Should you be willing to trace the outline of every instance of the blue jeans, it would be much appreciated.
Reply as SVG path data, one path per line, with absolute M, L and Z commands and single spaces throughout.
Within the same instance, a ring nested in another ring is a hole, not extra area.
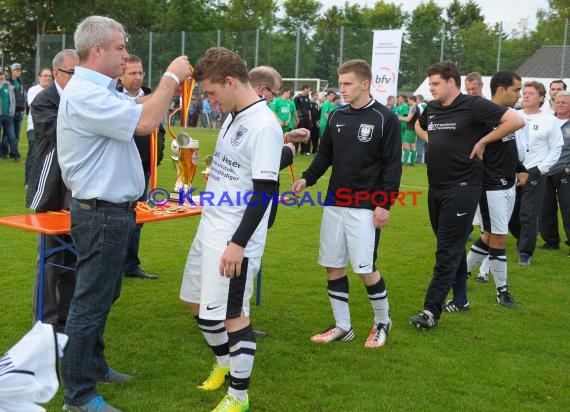
M 36 156 L 35 139 L 35 133 L 33 129 L 27 131 L 28 147 L 28 152 L 26 157 L 25 168 L 25 185 L 27 185 L 33 162 Z
M 18 151 L 17 142 L 15 138 L 14 129 L 14 119 L 9 116 L 0 116 L 0 125 L 2 129 L 2 140 L 0 153 L 0 157 L 5 158 L 11 157 L 17 159 L 21 157 Z
M 69 338 L 62 361 L 62 375 L 65 388 L 64 393 L 65 403 L 71 405 L 82 405 L 96 396 L 96 379 L 105 377 L 108 371 L 108 366 L 105 360 L 103 335 L 107 318 L 113 303 L 119 296 L 122 282 L 123 268 L 127 246 L 135 225 L 135 214 L 132 208 L 114 206 L 88 205 L 73 198 L 71 205 L 71 236 L 77 252 L 76 277 L 75 293 L 69 309 L 65 330 Z

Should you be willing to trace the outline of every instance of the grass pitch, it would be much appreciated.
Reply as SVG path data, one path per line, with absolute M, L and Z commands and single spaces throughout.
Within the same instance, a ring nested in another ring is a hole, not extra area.
M 355 341 L 321 346 L 313 344 L 308 337 L 334 323 L 327 296 L 325 271 L 317 263 L 321 207 L 280 207 L 276 225 L 269 232 L 263 263 L 262 305 L 252 309 L 253 326 L 270 334 L 259 342 L 250 389 L 252 411 L 366 411 L 370 410 L 409 411 L 471 410 L 564 411 L 570 406 L 569 359 L 570 259 L 565 248 L 557 251 L 537 251 L 529 268 L 518 268 L 512 238 L 508 246 L 510 288 L 519 306 L 511 311 L 496 304 L 494 283 L 477 284 L 471 279 L 468 284 L 471 309 L 468 313 L 443 314 L 437 329 L 425 333 L 410 326 L 408 320 L 420 310 L 433 267 L 435 244 L 427 213 L 427 187 L 425 165 L 403 169 L 401 191 L 422 191 L 417 206 L 393 207 L 389 226 L 382 232 L 377 265 L 387 282 L 393 327 L 387 346 L 379 349 L 364 349 L 364 342 L 374 319 L 365 289 L 358 277 L 350 272 L 352 322 L 356 333 Z M 99 392 L 113 405 L 127 412 L 150 411 L 178 412 L 211 410 L 223 396 L 225 389 L 204 393 L 195 388 L 208 374 L 213 358 L 194 322 L 177 297 L 186 256 L 199 219 L 189 218 L 148 224 L 143 228 L 140 253 L 144 270 L 161 275 L 159 281 L 124 280 L 121 298 L 115 303 L 106 328 L 106 358 L 116 369 L 133 374 L 136 379 L 122 386 L 101 385 Z M 31 327 L 31 308 L 37 244 L 37 234 L 0 226 L 0 353 L 8 349 Z M 26 213 L 23 181 L 24 165 L 7 161 L 0 164 L 0 216 Z M 191 136 L 200 140 L 201 160 L 213 151 L 216 133 L 205 129 L 190 129 Z M 158 185 L 171 190 L 175 177 L 167 146 L 164 162 L 159 168 Z M 298 177 L 313 158 L 298 155 L 293 166 Z M 61 411 L 62 391 L 46 406 L 49 411 Z M 286 169 L 281 176 L 281 191 L 290 190 L 291 177 Z M 328 174 L 309 190 L 314 194 L 326 190 Z M 197 175 L 196 188 L 205 188 Z

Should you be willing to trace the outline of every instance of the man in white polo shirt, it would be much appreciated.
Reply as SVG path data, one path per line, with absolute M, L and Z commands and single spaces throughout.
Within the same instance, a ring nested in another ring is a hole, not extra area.
M 71 210 L 71 234 L 77 253 L 75 293 L 68 314 L 65 331 L 69 339 L 62 362 L 62 375 L 64 383 L 64 410 L 76 412 L 89 412 L 93 411 L 114 412 L 118 410 L 105 402 L 96 389 L 97 382 L 118 383 L 130 380 L 131 376 L 117 372 L 105 361 L 103 336 L 107 319 L 113 303 L 119 296 L 127 246 L 135 226 L 134 206 L 144 191 L 144 175 L 139 155 L 133 138 L 133 134 L 150 134 L 162 121 L 180 81 L 189 77 L 191 73 L 187 56 L 180 56 L 171 62 L 154 92 L 143 100 L 135 101 L 116 91 L 116 78 L 122 75 L 128 55 L 125 42 L 125 32 L 121 24 L 110 18 L 99 16 L 89 16 L 79 24 L 74 35 L 74 42 L 80 62 L 61 96 L 57 124 L 57 152 L 63 180 L 72 193 Z

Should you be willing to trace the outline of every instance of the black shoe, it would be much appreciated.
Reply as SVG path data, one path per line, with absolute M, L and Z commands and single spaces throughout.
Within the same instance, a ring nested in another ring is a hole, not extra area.
M 497 289 L 497 301 L 500 305 L 508 308 L 512 308 L 516 307 L 516 303 L 512 297 L 507 287 L 505 285 L 505 287 Z
M 132 273 L 128 273 L 123 276 L 127 277 L 131 277 L 143 279 L 155 280 L 159 278 L 159 276 L 154 274 L 150 274 L 139 268 Z
M 531 264 L 531 257 L 529 254 L 522 252 L 520 253 L 519 266 L 530 266 Z
M 468 311 L 469 309 L 469 302 L 468 302 L 464 305 L 463 305 L 456 303 L 452 300 L 448 300 L 443 306 L 443 311 L 446 312 L 450 313 L 455 312 L 459 312 Z
M 546 243 L 539 247 L 539 249 L 548 250 L 556 250 L 560 249 L 560 248 L 559 244 L 550 243 Z
M 436 319 L 430 311 L 425 310 L 410 319 L 410 323 L 414 326 L 418 328 L 426 330 L 434 328 L 438 324 L 438 319 Z

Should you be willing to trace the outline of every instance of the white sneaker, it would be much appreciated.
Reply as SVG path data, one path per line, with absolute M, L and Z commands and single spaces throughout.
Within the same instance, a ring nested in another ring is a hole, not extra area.
M 329 343 L 335 341 L 352 341 L 355 337 L 352 326 L 349 331 L 344 331 L 343 329 L 333 326 L 331 328 L 319 334 L 312 336 L 311 339 L 314 343 L 323 344 Z

